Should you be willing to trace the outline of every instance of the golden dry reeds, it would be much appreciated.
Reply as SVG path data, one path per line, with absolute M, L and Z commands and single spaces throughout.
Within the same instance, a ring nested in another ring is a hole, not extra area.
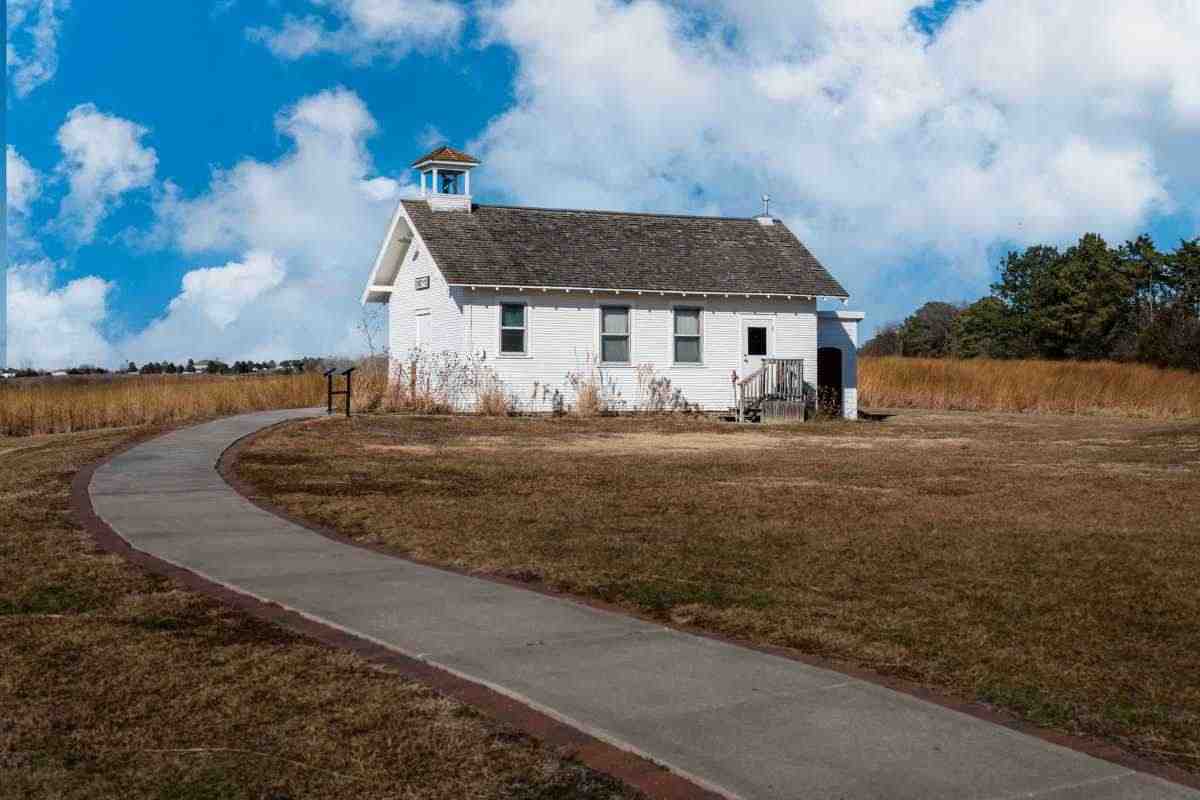
M 859 359 L 859 404 L 864 407 L 1083 414 L 1109 414 L 1163 419 L 1200 417 L 1200 374 L 1136 364 L 1109 362 L 1064 362 L 1035 360 L 935 359 L 886 357 Z
M 0 435 L 19 436 L 154 424 L 168 424 L 249 411 L 322 405 L 325 401 L 325 380 L 319 373 L 293 375 L 210 376 L 204 375 L 115 376 L 8 380 L 0 384 Z

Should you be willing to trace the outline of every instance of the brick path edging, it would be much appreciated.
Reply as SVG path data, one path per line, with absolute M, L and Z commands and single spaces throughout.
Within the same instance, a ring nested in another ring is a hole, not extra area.
M 1132 752 L 1113 743 L 1096 738 L 1051 730 L 979 701 L 964 700 L 915 682 L 879 673 L 845 662 L 781 647 L 757 643 L 720 634 L 698 627 L 675 623 L 635 612 L 626 607 L 583 596 L 555 590 L 538 581 L 524 581 L 396 554 L 386 546 L 359 541 L 329 528 L 294 515 L 261 497 L 252 486 L 237 475 L 234 467 L 241 452 L 253 445 L 254 441 L 280 427 L 297 424 L 295 419 L 264 427 L 237 440 L 222 453 L 217 466 L 219 474 L 242 497 L 264 511 L 336 542 L 423 566 L 534 592 L 613 613 L 636 618 L 681 632 L 784 658 L 844 675 L 895 691 L 1112 763 L 1194 789 L 1200 789 L 1200 775 Z M 706 797 L 720 796 L 709 792 Z
M 724 797 L 640 756 L 613 746 L 496 691 L 337 628 L 311 620 L 274 603 L 265 602 L 209 580 L 183 568 L 133 548 L 95 513 L 88 490 L 95 470 L 122 453 L 171 429 L 163 429 L 134 439 L 100 459 L 81 468 L 72 479 L 70 505 L 74 518 L 91 536 L 101 550 L 119 555 L 148 572 L 174 579 L 187 588 L 217 599 L 246 613 L 332 647 L 345 649 L 476 709 L 531 736 L 590 767 L 614 777 L 655 800 L 682 800 L 687 797 L 708 800 Z M 878 685 L 1116 764 L 1199 790 L 1200 775 L 1137 755 L 1109 742 L 1045 729 L 980 702 L 964 701 L 901 678 L 883 675 L 849 664 L 780 647 L 757 644 L 631 612 L 628 608 L 550 589 L 546 586 L 400 556 L 382 546 L 363 543 L 290 514 L 257 496 L 253 488 L 234 474 L 233 466 L 240 452 L 276 427 L 296 423 L 293 419 L 259 429 L 235 441 L 222 454 L 215 468 L 235 492 L 261 509 L 334 541 L 410 562 L 526 590 L 653 622 L 668 628 L 797 661 Z
M 72 479 L 70 498 L 71 514 L 102 551 L 120 556 L 143 570 L 174 580 L 190 590 L 201 593 L 255 617 L 329 646 L 347 650 L 446 696 L 481 711 L 485 715 L 533 737 L 560 754 L 610 776 L 643 793 L 652 800 L 716 800 L 723 797 L 637 755 L 618 748 L 491 689 L 336 628 L 315 621 L 280 606 L 241 593 L 132 547 L 95 513 L 88 488 L 97 469 L 120 454 L 166 431 L 136 438 L 102 458 L 81 468 Z

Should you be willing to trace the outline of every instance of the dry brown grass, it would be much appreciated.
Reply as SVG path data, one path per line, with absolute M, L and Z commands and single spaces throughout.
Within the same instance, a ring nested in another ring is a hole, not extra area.
M 572 408 L 574 414 L 581 417 L 595 417 L 606 413 L 608 409 L 600 389 L 596 384 L 586 383 L 578 387 L 576 393 L 576 401 Z
M 457 703 L 351 655 L 320 646 L 132 568 L 118 557 L 98 554 L 87 536 L 68 520 L 68 483 L 78 467 L 121 443 L 130 431 L 106 431 L 0 441 L 0 783 L 0 796 L 7 798 L 169 798 L 176 800 L 319 798 L 508 798 L 512 800 L 628 797 L 623 788 Z
M 879 425 L 829 422 L 801 426 L 749 428 L 675 417 L 578 419 L 364 418 L 280 429 L 245 452 L 239 469 L 268 499 L 315 521 L 421 559 L 527 579 L 729 635 L 840 659 L 934 686 L 963 698 L 982 698 L 1047 726 L 1105 737 L 1153 757 L 1200 772 L 1200 521 L 1200 424 L 1115 418 L 911 412 Z
M 34 434 L 61 433 L 131 426 L 172 424 L 247 411 L 314 406 L 325 403 L 325 380 L 320 374 L 286 375 L 210 376 L 114 376 L 5 381 L 0 384 L 0 435 L 23 436 Z
M 1144 365 L 1107 362 L 1076 362 L 931 359 L 886 357 L 859 359 L 859 396 L 862 406 L 881 408 L 1064 413 L 1071 414 L 1112 414 L 1151 418 L 1200 418 L 1200 374 L 1181 370 L 1166 370 Z

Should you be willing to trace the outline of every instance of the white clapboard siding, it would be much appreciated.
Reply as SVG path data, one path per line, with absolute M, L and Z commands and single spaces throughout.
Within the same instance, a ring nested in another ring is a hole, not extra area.
M 389 304 L 389 350 L 393 359 L 401 358 L 417 347 L 418 315 L 427 313 L 429 341 L 424 344 L 424 349 L 431 352 L 457 351 L 462 349 L 462 310 L 418 235 L 403 256 L 404 262 L 397 274 Z M 429 289 L 415 289 L 415 280 L 429 277 Z
M 710 296 L 705 298 L 654 293 L 572 292 L 531 289 L 523 291 L 448 286 L 417 231 L 405 253 L 389 298 L 389 351 L 397 365 L 417 347 L 418 316 L 427 314 L 427 338 L 422 347 L 428 353 L 452 352 L 492 367 L 522 410 L 551 410 L 556 391 L 568 407 L 576 401 L 568 375 L 586 373 L 599 352 L 600 308 L 604 305 L 627 305 L 631 311 L 631 357 L 629 365 L 599 365 L 616 408 L 636 409 L 641 401 L 636 367 L 651 364 L 656 376 L 668 378 L 689 404 L 708 410 L 729 409 L 734 403 L 731 372 L 743 376 L 750 370 L 743 358 L 743 319 L 750 317 L 769 321 L 771 357 L 804 359 L 806 382 L 817 385 L 817 342 L 843 348 L 846 415 L 856 414 L 856 349 L 860 314 L 817 311 L 815 299 Z M 702 364 L 674 364 L 673 317 L 675 307 L 693 307 L 702 309 Z M 527 354 L 519 355 L 500 354 L 500 305 L 506 302 L 524 303 L 527 308 Z M 416 290 L 417 278 L 429 278 L 429 288 Z
M 483 357 L 526 410 L 549 409 L 554 391 L 559 391 L 568 405 L 575 401 L 568 374 L 585 372 L 599 348 L 600 308 L 604 305 L 628 306 L 631 311 L 631 357 L 629 365 L 600 365 L 606 383 L 613 386 L 612 396 L 619 407 L 634 408 L 640 403 L 636 366 L 650 363 L 658 375 L 668 377 L 688 402 L 706 409 L 727 409 L 733 404 L 732 372 L 743 374 L 742 320 L 744 316 L 764 317 L 773 324 L 773 357 L 804 358 L 811 382 L 815 382 L 817 324 L 815 301 L 806 299 L 784 300 L 745 298 L 716 298 L 698 299 L 642 294 L 524 291 L 463 290 L 461 294 L 460 298 L 464 331 L 463 350 Z M 678 306 L 702 309 L 702 365 L 673 364 L 673 309 Z M 509 301 L 527 305 L 527 354 L 519 356 L 499 353 L 500 305 Z

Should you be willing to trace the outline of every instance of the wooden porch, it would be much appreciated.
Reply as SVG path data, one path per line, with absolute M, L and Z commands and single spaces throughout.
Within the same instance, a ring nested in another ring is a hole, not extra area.
M 764 358 L 760 369 L 736 382 L 736 417 L 739 422 L 803 421 L 811 392 L 805 381 L 804 359 Z

